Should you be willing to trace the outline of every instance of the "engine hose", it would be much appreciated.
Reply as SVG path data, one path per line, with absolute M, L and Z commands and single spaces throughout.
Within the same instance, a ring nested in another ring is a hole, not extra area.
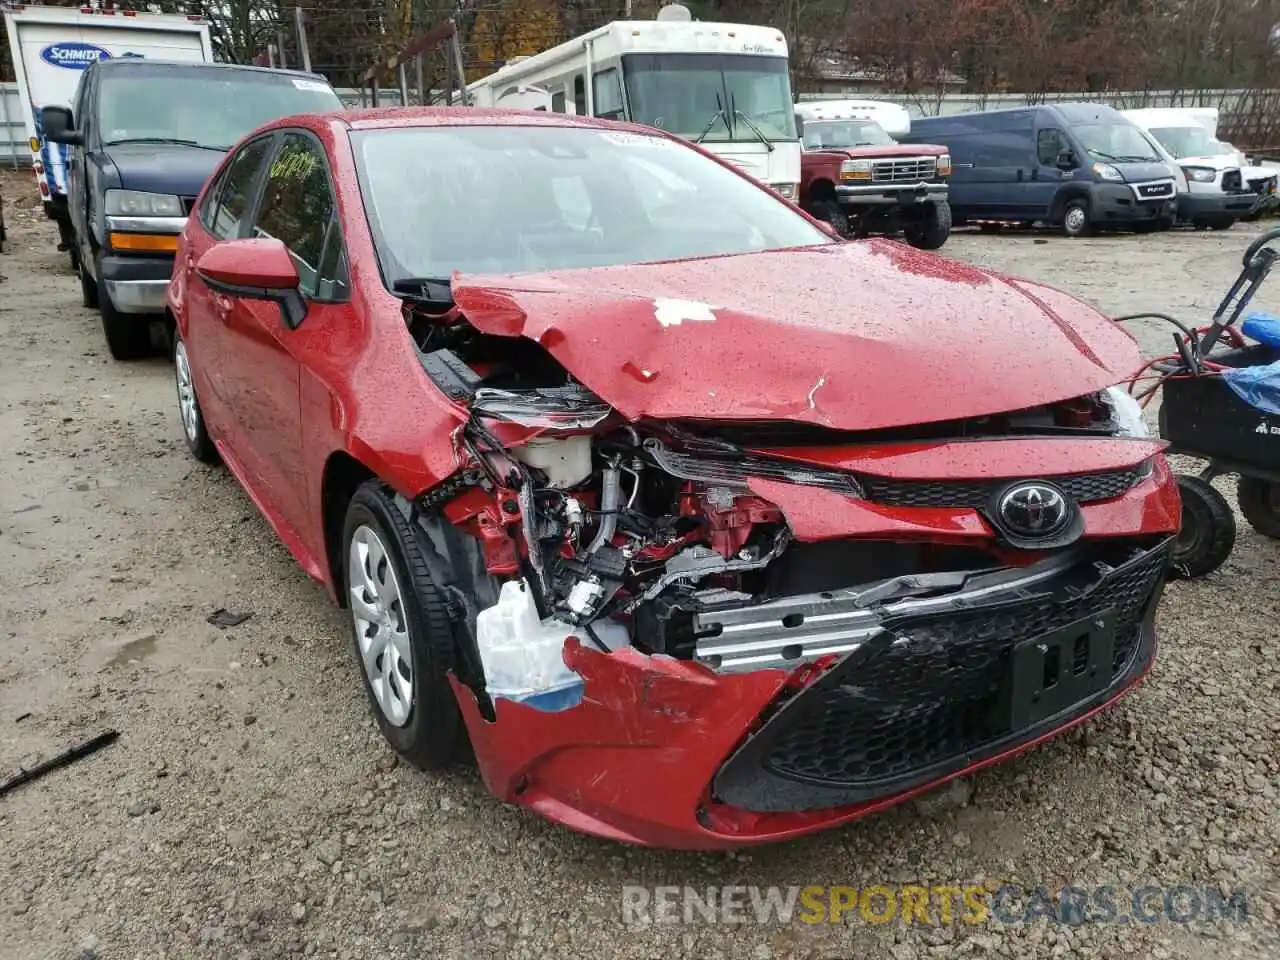
M 599 529 L 588 549 L 588 553 L 594 553 L 612 540 L 616 529 L 616 515 L 621 497 L 620 470 L 611 466 L 604 469 L 600 508 L 601 520 Z

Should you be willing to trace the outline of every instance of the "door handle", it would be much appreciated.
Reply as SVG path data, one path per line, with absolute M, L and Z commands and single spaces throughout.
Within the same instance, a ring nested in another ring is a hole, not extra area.
M 225 322 L 229 318 L 232 308 L 233 303 L 231 299 L 220 294 L 214 294 L 213 297 L 215 312 L 219 319 Z

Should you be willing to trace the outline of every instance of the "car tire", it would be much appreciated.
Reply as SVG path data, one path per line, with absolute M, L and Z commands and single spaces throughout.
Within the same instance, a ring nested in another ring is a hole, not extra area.
M 1091 232 L 1090 218 L 1088 201 L 1083 199 L 1074 199 L 1067 202 L 1063 210 L 1062 219 L 1063 230 L 1066 236 L 1073 238 L 1088 236 Z
M 1256 222 L 1262 218 L 1262 211 L 1258 210 L 1250 213 L 1240 218 L 1241 222 L 1251 223 Z
M 440 770 L 455 764 L 466 742 L 465 726 L 448 677 L 457 659 L 453 627 L 444 596 L 431 577 L 418 534 L 397 507 L 392 490 L 381 481 L 371 480 L 359 487 L 348 505 L 342 535 L 343 588 L 352 623 L 352 642 L 368 699 L 382 734 L 399 755 L 421 770 Z
M 1243 515 L 1253 529 L 1264 536 L 1275 539 L 1280 539 L 1280 483 L 1255 477 L 1240 476 L 1237 487 L 1237 502 Z
M 109 351 L 116 361 L 125 361 L 143 358 L 151 353 L 150 321 L 147 316 L 122 313 L 114 307 L 102 277 L 100 261 L 97 265 L 98 278 L 96 283 L 98 306 Z
M 172 355 L 176 388 L 178 399 L 180 420 L 187 446 L 190 452 L 197 460 L 210 465 L 220 462 L 220 457 L 216 447 L 208 434 L 195 390 L 195 380 L 184 342 L 174 329 Z
M 823 200 L 813 203 L 811 214 L 814 218 L 828 223 L 838 231 L 841 236 L 848 237 L 850 230 L 850 222 L 847 214 L 836 200 Z
M 1197 476 L 1177 475 L 1176 480 L 1182 503 L 1182 515 L 1181 528 L 1172 550 L 1171 563 L 1173 576 L 1185 579 L 1202 577 L 1218 569 L 1231 554 L 1236 538 L 1236 527 L 1234 514 L 1228 501 L 1208 482 Z
M 1223 231 L 1231 229 L 1234 226 L 1235 220 L 1228 218 L 1222 218 L 1210 222 L 1209 226 L 1211 230 L 1218 231 Z
M 907 226 L 904 233 L 908 243 L 917 248 L 925 250 L 935 250 L 944 245 L 948 238 L 952 227 L 951 209 L 948 200 L 938 200 L 931 204 L 919 223 Z
M 89 309 L 97 310 L 99 306 L 99 294 L 96 280 L 91 276 L 85 266 L 82 258 L 77 258 L 76 269 L 81 288 L 83 306 Z

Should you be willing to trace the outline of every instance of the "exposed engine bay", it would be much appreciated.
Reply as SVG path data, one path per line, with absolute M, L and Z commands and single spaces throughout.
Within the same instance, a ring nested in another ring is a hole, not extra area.
M 411 324 L 428 375 L 470 414 L 454 439 L 463 471 L 423 498 L 481 541 L 489 574 L 505 582 L 520 581 L 520 591 L 503 592 L 502 611 L 481 612 L 481 633 L 508 652 L 521 646 L 520 630 L 531 645 L 545 640 L 552 661 L 570 633 L 605 653 L 627 644 L 641 652 L 696 660 L 722 672 L 786 666 L 848 651 L 878 626 L 866 613 L 890 604 L 997 589 L 1024 589 L 1036 579 L 1044 553 L 1025 552 L 1013 560 L 993 542 L 980 548 L 936 543 L 846 539 L 802 543 L 794 539 L 780 508 L 752 492 L 749 477 L 889 503 L 906 494 L 848 471 L 752 451 L 773 448 L 962 437 L 1087 435 L 1112 436 L 1125 431 L 1128 408 L 1107 391 L 1055 405 L 967 422 L 930 425 L 894 437 L 842 435 L 796 424 L 628 423 L 529 340 L 479 335 L 463 322 L 443 328 L 434 316 L 431 323 Z M 1115 497 L 1144 476 L 1136 469 L 1116 478 Z

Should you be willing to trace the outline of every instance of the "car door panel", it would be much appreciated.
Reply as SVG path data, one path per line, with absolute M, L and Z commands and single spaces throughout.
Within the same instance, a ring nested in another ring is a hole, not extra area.
M 302 434 L 299 388 L 301 364 L 296 350 L 304 327 L 310 339 L 312 330 L 339 321 L 347 307 L 330 303 L 334 290 L 320 282 L 327 238 L 331 233 L 335 243 L 341 244 L 340 231 L 328 229 L 336 216 L 336 201 L 323 149 L 311 135 L 290 131 L 283 134 L 260 191 L 249 235 L 279 239 L 290 250 L 301 277 L 300 289 L 308 303 L 307 313 L 297 331 L 284 324 L 279 306 L 267 301 L 233 297 L 225 322 L 220 325 L 223 392 L 235 422 L 234 435 L 239 457 L 262 499 L 271 503 L 273 522 L 296 540 L 298 531 L 308 530 L 313 495 L 303 473 Z M 339 297 L 345 299 L 345 281 Z M 345 253 L 340 259 L 345 271 Z
M 174 270 L 181 271 L 188 314 L 187 347 L 202 387 L 208 384 L 201 402 L 206 409 L 206 427 L 220 443 L 235 444 L 232 415 L 226 405 L 227 391 L 224 382 L 224 335 L 231 305 L 230 298 L 214 293 L 198 276 L 197 265 L 201 256 L 216 243 L 240 238 L 248 232 L 263 176 L 275 145 L 274 134 L 248 141 L 228 159 L 216 176 L 194 216 L 199 225 L 187 231 L 188 245 L 185 256 Z
M 1064 173 L 1058 165 L 1059 154 L 1070 145 L 1058 127 L 1043 126 L 1036 129 L 1035 152 L 1035 163 L 1031 170 L 1031 183 L 1026 194 L 1036 220 L 1050 220 L 1055 202 L 1064 180 Z

